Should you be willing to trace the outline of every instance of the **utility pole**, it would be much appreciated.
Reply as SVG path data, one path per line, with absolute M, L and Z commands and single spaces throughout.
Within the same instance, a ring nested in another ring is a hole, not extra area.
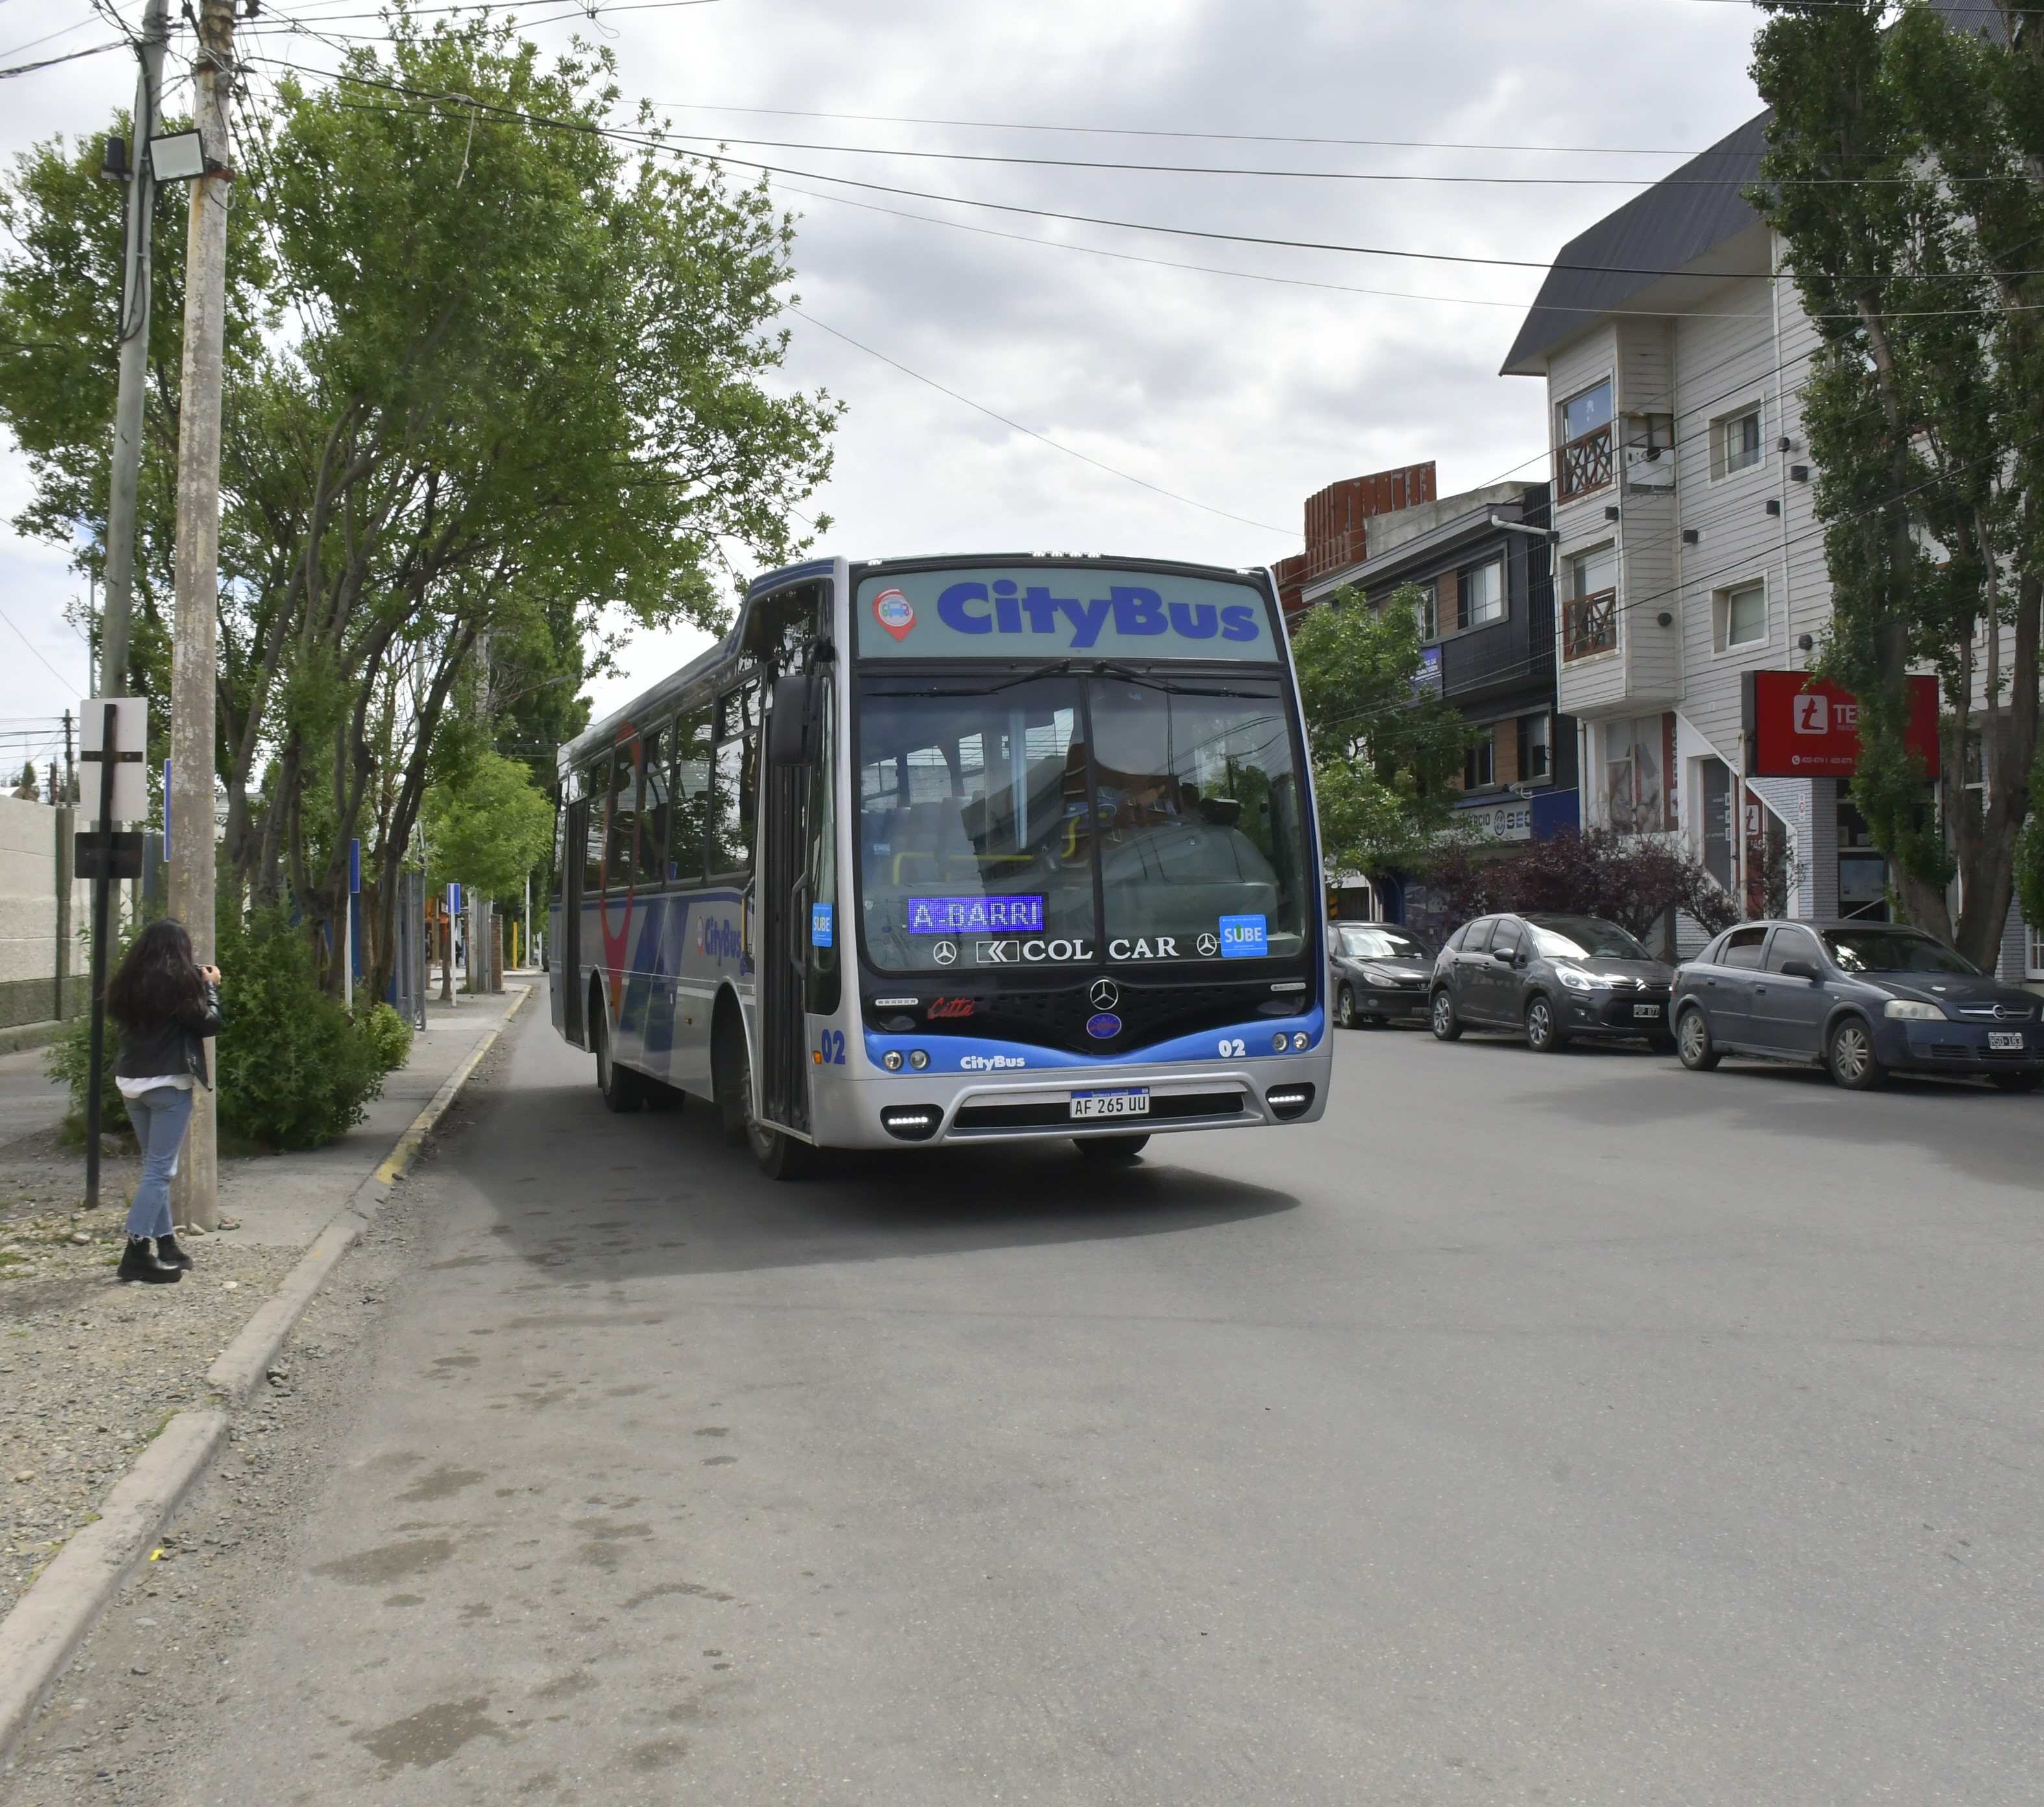
M 105 560 L 105 604 L 100 632 L 100 695 L 126 694 L 139 472 L 142 449 L 150 317 L 152 242 L 155 176 L 148 147 L 159 121 L 162 68 L 167 37 L 167 0 L 148 0 L 137 53 L 140 64 L 131 128 L 123 291 L 119 333 L 119 371 Z
M 199 963 L 213 964 L 216 952 L 213 789 L 220 469 L 228 211 L 232 179 L 226 104 L 232 83 L 234 0 L 202 0 L 195 75 L 195 120 L 206 167 L 192 184 L 189 215 L 178 477 L 171 748 L 173 794 L 167 802 L 178 828 L 171 852 L 169 911 L 186 925 Z M 176 1221 L 210 1231 L 218 1226 L 215 1094 L 199 1086 L 174 1195 Z

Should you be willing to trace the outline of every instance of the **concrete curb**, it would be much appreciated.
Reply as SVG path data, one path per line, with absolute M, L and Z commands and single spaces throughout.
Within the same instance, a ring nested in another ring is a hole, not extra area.
M 65 1021 L 51 1020 L 0 1029 L 0 1054 L 18 1052 L 44 1047 L 57 1040 L 69 1025 Z
M 157 1536 L 220 1447 L 229 1421 L 225 1409 L 177 1413 L 108 1496 L 98 1519 L 74 1535 L 0 1624 L 0 1761 L 10 1757 L 65 1667 L 115 1595 L 145 1546 Z M 206 1379 L 229 1406 L 240 1402 L 267 1371 L 302 1316 L 474 1070 L 538 987 L 528 985 L 406 1129 L 390 1153 L 328 1224 L 282 1283 L 207 1371 Z
M 227 1414 L 217 1410 L 176 1413 L 110 1494 L 98 1519 L 74 1535 L 0 1626 L 0 1756 L 10 1756 L 68 1663 L 144 1552 L 212 1459 L 227 1430 Z

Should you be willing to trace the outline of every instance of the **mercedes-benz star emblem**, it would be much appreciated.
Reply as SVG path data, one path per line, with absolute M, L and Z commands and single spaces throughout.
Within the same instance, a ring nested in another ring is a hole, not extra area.
M 1219 944 L 1217 937 L 1211 933 L 1202 933 L 1197 938 L 1197 944 L 1199 953 L 1204 957 L 1212 957 L 1218 952 Z
M 947 940 L 937 942 L 932 950 L 933 960 L 939 965 L 947 967 L 955 963 L 958 952 L 956 944 Z
M 1097 1010 L 1105 1011 L 1112 1009 L 1118 1002 L 1120 995 L 1118 986 L 1112 978 L 1102 977 L 1093 981 L 1089 990 L 1089 1000 Z

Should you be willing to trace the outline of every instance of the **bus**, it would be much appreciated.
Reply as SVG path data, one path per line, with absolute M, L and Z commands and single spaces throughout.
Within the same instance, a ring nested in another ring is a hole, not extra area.
M 553 1022 L 567 1041 L 593 1052 L 602 1098 L 616 1112 L 706 1103 L 771 1178 L 794 1177 L 827 1151 L 1069 1138 L 1094 1159 L 1126 1161 L 1158 1132 L 1307 1124 L 1324 1110 L 1330 1068 L 1320 855 L 1297 691 L 1274 588 L 1267 571 L 1084 556 L 1008 556 L 809 562 L 757 579 L 723 642 L 562 747 L 549 982 Z

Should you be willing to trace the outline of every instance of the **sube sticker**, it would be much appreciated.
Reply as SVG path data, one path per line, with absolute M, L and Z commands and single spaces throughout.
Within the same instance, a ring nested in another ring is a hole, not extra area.
M 1263 914 L 1223 916 L 1219 920 L 1220 951 L 1223 957 L 1261 957 L 1269 954 L 1266 917 Z

